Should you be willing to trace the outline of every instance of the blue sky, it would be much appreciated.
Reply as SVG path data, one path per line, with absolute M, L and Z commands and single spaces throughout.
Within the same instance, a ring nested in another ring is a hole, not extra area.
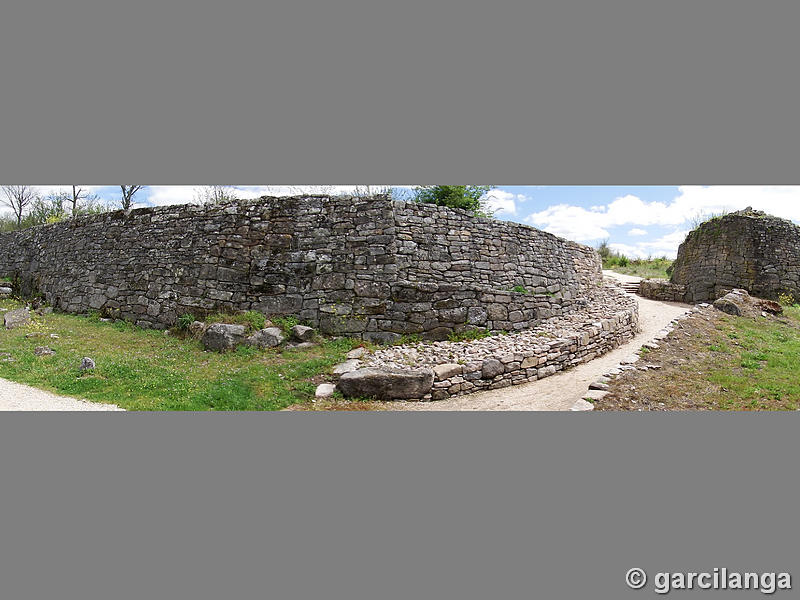
M 496 218 L 524 223 L 591 246 L 607 239 L 612 247 L 630 256 L 675 256 L 678 246 L 697 218 L 741 209 L 750 206 L 800 223 L 800 187 L 782 186 L 498 186 L 489 194 L 488 202 L 496 211 Z M 198 186 L 148 186 L 135 197 L 136 206 L 164 205 L 196 201 Z M 282 195 L 302 193 L 348 193 L 358 186 L 231 186 L 240 198 L 252 198 L 264 195 Z M 108 202 L 117 202 L 120 196 L 119 186 L 85 186 Z M 67 186 L 39 186 L 44 192 Z M 377 189 L 391 186 L 370 186 Z

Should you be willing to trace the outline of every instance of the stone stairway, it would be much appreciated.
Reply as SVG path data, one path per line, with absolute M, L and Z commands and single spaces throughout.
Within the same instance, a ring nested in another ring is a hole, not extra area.
M 620 282 L 620 286 L 627 292 L 635 295 L 638 293 L 640 281 L 636 281 L 634 282 Z

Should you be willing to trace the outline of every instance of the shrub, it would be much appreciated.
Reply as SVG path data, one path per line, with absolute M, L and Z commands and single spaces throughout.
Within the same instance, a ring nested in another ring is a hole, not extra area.
M 182 331 L 188 330 L 191 324 L 196 320 L 193 314 L 189 313 L 181 315 L 178 319 L 177 324 L 177 328 Z
M 793 306 L 795 303 L 795 299 L 791 293 L 786 292 L 779 295 L 778 299 L 779 303 L 783 306 Z
M 252 310 L 233 314 L 220 312 L 209 315 L 206 319 L 209 324 L 218 323 L 224 323 L 245 325 L 249 331 L 256 331 L 264 328 L 266 321 L 266 317 L 260 312 Z
M 290 315 L 286 316 L 276 316 L 271 319 L 274 325 L 282 330 L 287 337 L 290 333 L 292 328 L 300 323 L 299 319 L 296 316 Z
M 518 286 L 514 286 L 511 290 L 513 292 L 519 293 L 528 294 L 528 290 L 522 285 L 516 285 Z
M 461 332 L 454 332 L 449 335 L 449 341 L 453 342 L 466 341 L 473 341 L 485 338 L 491 336 L 493 333 L 487 330 L 475 329 L 471 329 Z

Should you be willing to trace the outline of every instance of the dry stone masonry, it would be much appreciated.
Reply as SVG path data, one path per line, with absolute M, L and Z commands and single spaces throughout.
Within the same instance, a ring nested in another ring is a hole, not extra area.
M 199 318 L 216 311 L 256 310 L 268 315 L 295 315 L 324 334 L 345 335 L 386 343 L 410 334 L 437 341 L 467 329 L 521 331 L 547 319 L 573 313 L 585 299 L 585 291 L 601 280 L 600 260 L 594 250 L 521 224 L 474 218 L 465 211 L 373 198 L 309 196 L 286 198 L 269 198 L 211 206 L 182 205 L 113 212 L 0 235 L 0 276 L 11 277 L 24 295 L 40 295 L 57 309 L 77 313 L 94 310 L 159 330 L 174 325 L 181 314 L 192 314 Z
M 404 336 L 416 336 L 431 343 L 388 347 L 369 355 L 357 348 L 334 373 L 344 394 L 394 399 L 435 400 L 482 389 L 494 389 L 539 379 L 603 354 L 634 336 L 638 329 L 637 301 L 620 289 L 603 283 L 599 255 L 592 249 L 523 225 L 474 217 L 465 211 L 373 198 L 310 196 L 286 198 L 269 198 L 211 206 L 184 205 L 114 212 L 0 235 L 0 276 L 10 277 L 23 295 L 37 295 L 60 310 L 77 313 L 93 310 L 151 328 L 169 328 L 185 313 L 200 319 L 212 312 L 254 310 L 269 315 L 295 315 L 314 330 L 300 324 L 292 330 L 292 338 L 302 342 L 317 330 L 324 335 L 345 335 L 378 342 L 393 342 Z M 279 330 L 265 329 L 247 338 L 244 326 L 219 324 L 208 327 L 196 320 L 191 326 L 208 348 L 229 349 L 242 342 L 267 347 L 283 341 Z M 496 333 L 482 339 L 460 342 L 443 340 L 472 329 Z M 333 393 L 328 383 L 319 390 L 320 398 Z
M 800 227 L 791 222 L 750 208 L 707 221 L 689 234 L 679 249 L 670 281 L 643 281 L 638 293 L 652 299 L 693 303 L 714 301 L 733 289 L 740 288 L 757 297 L 775 300 L 783 293 L 800 299 Z
M 474 341 L 423 343 L 382 348 L 367 358 L 366 368 L 348 374 L 345 381 L 340 380 L 339 386 L 344 394 L 361 395 L 366 391 L 381 399 L 393 399 L 372 373 L 407 371 L 406 377 L 417 381 L 416 393 L 424 382 L 429 382 L 425 394 L 413 398 L 425 400 L 438 400 L 482 390 L 503 388 L 544 378 L 602 355 L 632 339 L 639 332 L 637 300 L 615 286 L 598 285 L 586 291 L 585 302 L 574 312 L 548 319 L 528 330 L 507 335 L 497 335 Z

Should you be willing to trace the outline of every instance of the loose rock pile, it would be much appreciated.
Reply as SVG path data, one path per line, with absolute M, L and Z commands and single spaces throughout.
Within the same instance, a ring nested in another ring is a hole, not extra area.
M 230 351 L 241 345 L 248 345 L 263 349 L 277 347 L 284 343 L 286 339 L 281 329 L 267 322 L 268 326 L 247 336 L 247 329 L 244 325 L 220 323 L 216 323 L 209 325 L 196 321 L 190 325 L 189 330 L 195 335 L 202 335 L 201 343 L 205 349 L 220 352 Z M 315 337 L 315 329 L 297 324 L 291 329 L 290 334 L 294 347 L 308 347 L 314 344 L 310 341 Z

